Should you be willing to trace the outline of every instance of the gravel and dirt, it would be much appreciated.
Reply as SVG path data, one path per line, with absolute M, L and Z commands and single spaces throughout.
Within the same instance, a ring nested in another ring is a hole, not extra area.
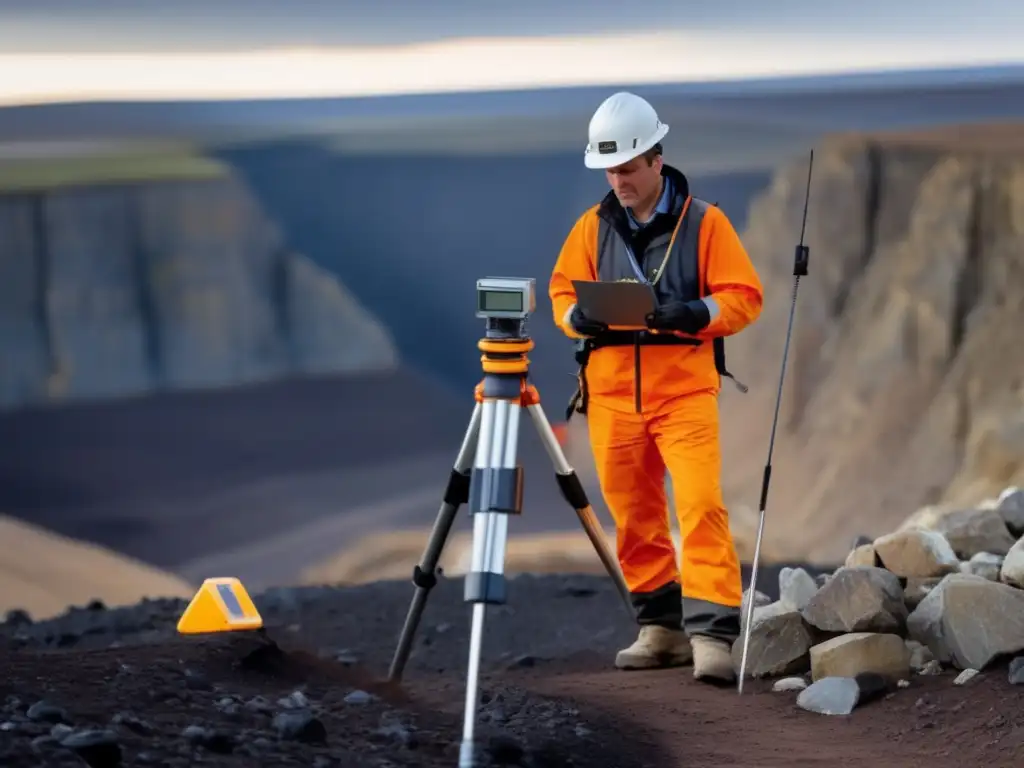
M 443 579 L 431 595 L 401 687 L 383 681 L 414 588 L 407 582 L 382 582 L 346 588 L 312 587 L 277 589 L 255 597 L 265 621 L 265 631 L 183 638 L 173 629 L 185 602 L 155 599 L 129 608 L 81 607 L 39 624 L 14 614 L 0 628 L 0 765 L 16 768 L 44 766 L 359 766 L 363 768 L 457 766 L 461 731 L 470 608 L 462 600 L 461 579 Z M 795 693 L 773 693 L 768 682 L 749 683 L 744 692 L 694 683 L 686 669 L 622 674 L 609 666 L 615 650 L 634 636 L 608 580 L 591 576 L 522 576 L 511 581 L 509 604 L 490 609 L 485 628 L 481 705 L 478 716 L 479 765 L 534 766 L 688 766 L 872 766 L 876 768 L 960 768 L 964 765 L 1019 766 L 1024 754 L 1024 686 L 1010 686 L 1004 666 L 987 670 L 965 686 L 953 685 L 952 675 L 923 676 L 842 718 L 815 715 L 796 708 Z M 774 584 L 778 573 L 768 571 L 758 586 Z

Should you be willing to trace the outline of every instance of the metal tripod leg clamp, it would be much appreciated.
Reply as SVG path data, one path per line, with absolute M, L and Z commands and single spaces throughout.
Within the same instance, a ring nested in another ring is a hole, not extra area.
M 566 501 L 574 508 L 584 530 L 616 586 L 631 623 L 636 619 L 627 585 L 575 471 L 568 462 L 542 408 L 537 388 L 527 383 L 528 365 L 526 354 L 534 345 L 529 338 L 517 336 L 508 338 L 484 338 L 479 343 L 485 376 L 475 390 L 476 404 L 421 563 L 414 570 L 415 591 L 390 670 L 390 680 L 397 681 L 403 673 L 430 589 L 435 585 L 435 572 L 459 506 L 466 503 L 474 516 L 471 564 L 465 579 L 465 601 L 473 604 L 468 666 L 465 711 L 459 768 L 473 768 L 475 757 L 474 735 L 479 686 L 480 661 L 486 605 L 505 604 L 507 597 L 505 562 L 509 516 L 522 514 L 523 476 L 517 457 L 521 416 L 524 409 L 529 413 L 554 466 L 558 485 Z

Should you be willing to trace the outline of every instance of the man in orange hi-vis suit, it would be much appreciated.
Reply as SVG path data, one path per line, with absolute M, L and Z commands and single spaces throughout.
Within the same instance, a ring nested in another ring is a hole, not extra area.
M 669 130 L 648 102 L 630 93 L 616 93 L 599 106 L 590 123 L 585 165 L 605 171 L 611 190 L 600 203 L 585 211 L 569 232 L 551 276 L 549 291 L 556 323 L 569 337 L 580 340 L 580 387 L 569 411 L 585 412 L 600 486 L 617 528 L 617 557 L 633 597 L 640 632 L 637 641 L 617 654 L 616 667 L 632 669 L 692 664 L 696 679 L 726 682 L 736 679 L 730 650 L 740 632 L 741 574 L 721 489 L 718 395 L 725 370 L 723 337 L 738 333 L 759 317 L 763 298 L 761 282 L 732 224 L 718 207 L 690 195 L 686 176 L 663 162 L 660 142 Z M 584 316 L 577 305 L 572 280 L 644 281 L 654 285 L 659 307 L 647 320 L 648 330 L 613 330 Z M 671 478 L 682 543 L 679 560 L 670 533 L 665 482 L 666 470 Z

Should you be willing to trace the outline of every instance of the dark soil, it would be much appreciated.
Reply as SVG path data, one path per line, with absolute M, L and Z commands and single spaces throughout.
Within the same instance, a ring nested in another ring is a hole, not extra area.
M 410 584 L 390 582 L 343 589 L 320 588 L 278 589 L 257 597 L 267 630 L 197 638 L 177 637 L 173 627 L 184 606 L 180 601 L 152 601 L 129 609 L 78 608 L 55 620 L 34 624 L 15 616 L 0 628 L 0 765 L 13 768 L 63 765 L 130 766 L 457 766 L 462 728 L 470 607 L 462 601 L 461 580 L 443 580 L 431 595 L 401 687 L 383 682 L 413 590 Z M 520 576 L 511 582 L 509 604 L 490 609 L 485 627 L 481 705 L 477 714 L 480 766 L 749 766 L 753 767 L 870 765 L 874 768 L 961 768 L 965 765 L 1020 766 L 1024 761 L 1024 686 L 1010 686 L 1004 667 L 986 671 L 965 686 L 954 686 L 952 673 L 911 679 L 910 686 L 864 706 L 848 717 L 827 717 L 798 710 L 793 693 L 772 693 L 767 681 L 749 685 L 743 693 L 693 682 L 688 670 L 622 674 L 610 667 L 613 654 L 635 634 L 607 580 L 594 577 Z

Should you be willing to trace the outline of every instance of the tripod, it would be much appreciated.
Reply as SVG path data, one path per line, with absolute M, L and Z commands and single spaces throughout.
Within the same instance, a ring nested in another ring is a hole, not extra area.
M 527 354 L 534 346 L 519 320 L 491 319 L 485 337 L 478 342 L 484 376 L 475 389 L 476 403 L 443 497 L 443 501 L 420 563 L 414 569 L 412 580 L 416 590 L 405 621 L 388 677 L 396 682 L 402 675 L 430 591 L 437 583 L 436 568 L 459 506 L 466 503 L 474 516 L 471 568 L 465 579 L 465 601 L 473 603 L 463 734 L 459 768 L 472 768 L 474 756 L 474 733 L 485 606 L 505 604 L 507 598 L 504 572 L 509 516 L 522 514 L 523 471 L 516 461 L 521 410 L 528 411 L 553 463 L 562 497 L 574 508 L 585 531 L 609 575 L 614 581 L 632 621 L 636 621 L 629 592 L 614 555 L 603 538 L 601 528 L 577 474 L 567 461 L 542 408 L 537 388 L 527 382 L 529 367 Z

